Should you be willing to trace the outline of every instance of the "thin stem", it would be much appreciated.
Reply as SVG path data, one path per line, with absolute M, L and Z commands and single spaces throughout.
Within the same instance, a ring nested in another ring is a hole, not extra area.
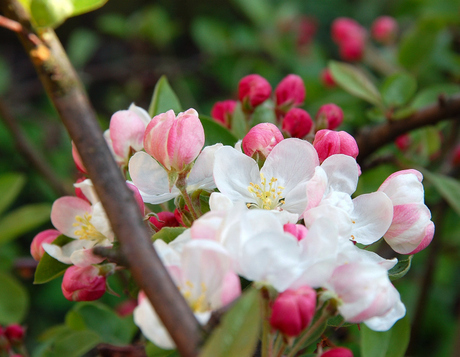
M 186 189 L 186 173 L 181 173 L 178 178 L 176 182 L 176 187 L 179 189 L 194 220 L 199 219 L 197 218 L 202 215 L 198 212 L 191 198 Z
M 271 328 L 269 321 L 270 308 L 269 305 L 269 291 L 265 288 L 261 289 L 262 298 L 263 302 L 261 307 L 262 311 L 263 324 L 262 335 L 262 344 L 261 348 L 262 352 L 262 357 L 273 357 L 273 348 L 272 337 L 270 332 Z
M 281 353 L 277 351 L 279 351 L 282 349 L 283 352 L 287 344 L 283 343 L 285 344 L 282 346 L 283 342 L 283 335 L 280 333 L 278 333 L 278 334 L 276 337 L 273 350 L 275 355 L 277 356 Z

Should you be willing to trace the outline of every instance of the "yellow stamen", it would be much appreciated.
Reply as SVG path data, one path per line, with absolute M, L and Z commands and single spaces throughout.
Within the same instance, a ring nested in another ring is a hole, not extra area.
M 257 199 L 258 203 L 247 203 L 247 208 L 256 207 L 269 210 L 276 209 L 285 203 L 284 198 L 282 196 L 284 187 L 277 184 L 278 179 L 273 177 L 272 177 L 268 183 L 262 172 L 260 173 L 261 181 L 261 185 L 255 184 L 251 181 L 248 187 L 248 191 L 254 195 Z
M 79 239 L 94 240 L 100 242 L 106 239 L 104 235 L 97 230 L 91 222 L 92 216 L 89 214 L 85 214 L 83 217 L 79 216 L 75 216 L 75 223 L 73 223 L 73 227 L 79 227 L 80 229 L 74 231 L 74 234 L 78 236 Z

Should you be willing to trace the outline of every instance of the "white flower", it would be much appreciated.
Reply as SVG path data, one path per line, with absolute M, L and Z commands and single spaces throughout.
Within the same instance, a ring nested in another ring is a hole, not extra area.
M 319 163 L 317 154 L 312 145 L 303 140 L 293 138 L 283 140 L 276 145 L 268 156 L 263 166 L 260 170 L 255 160 L 230 147 L 224 147 L 216 152 L 216 161 L 214 167 L 214 176 L 216 185 L 220 192 L 234 202 L 243 202 L 250 208 L 259 208 L 271 210 L 285 210 L 293 213 L 302 214 L 307 204 L 306 189 L 306 183 L 313 175 Z

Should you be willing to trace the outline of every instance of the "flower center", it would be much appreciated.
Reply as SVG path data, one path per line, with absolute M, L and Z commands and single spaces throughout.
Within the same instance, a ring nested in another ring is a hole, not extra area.
M 276 209 L 285 203 L 282 194 L 284 187 L 278 185 L 277 179 L 273 177 L 267 183 L 267 180 L 262 173 L 260 173 L 261 181 L 261 185 L 255 184 L 252 181 L 248 187 L 248 191 L 252 193 L 256 197 L 260 204 L 249 203 L 247 204 L 248 208 L 255 207 L 270 210 Z
M 89 214 L 85 214 L 83 217 L 79 216 L 75 217 L 76 222 L 72 224 L 75 227 L 79 227 L 80 229 L 74 231 L 74 234 L 78 236 L 80 240 L 81 239 L 91 240 L 101 242 L 107 238 L 95 228 L 91 221 L 92 216 Z
M 182 293 L 188 304 L 194 313 L 200 313 L 208 311 L 210 308 L 208 303 L 206 299 L 206 294 L 207 289 L 206 284 L 202 282 L 199 296 L 195 298 L 196 294 L 193 295 L 194 285 L 191 281 L 186 281 L 185 285 L 187 286 L 185 291 L 179 287 L 179 289 Z

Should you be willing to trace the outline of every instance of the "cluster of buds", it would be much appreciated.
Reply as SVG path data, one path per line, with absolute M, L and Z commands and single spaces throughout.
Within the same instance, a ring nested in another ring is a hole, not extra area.
M 342 59 L 348 61 L 360 61 L 363 57 L 366 45 L 367 37 L 367 30 L 356 21 L 350 18 L 340 17 L 333 22 L 331 30 L 332 39 L 339 47 L 339 54 Z M 398 25 L 395 19 L 389 16 L 381 16 L 375 20 L 371 26 L 371 36 L 375 41 L 384 45 L 388 45 L 394 43 L 397 35 Z
M 18 351 L 22 352 L 24 350 L 24 346 L 25 328 L 18 324 L 11 324 L 6 326 L 0 326 L 0 356 L 5 354 L 11 357 L 22 357 L 23 355 L 22 353 L 18 353 Z
M 290 74 L 281 80 L 275 88 L 272 102 L 274 115 L 276 119 L 276 124 L 286 137 L 303 138 L 313 135 L 315 131 L 323 129 L 334 130 L 343 122 L 343 113 L 341 108 L 332 103 L 323 105 L 318 111 L 313 119 L 307 111 L 301 108 L 306 98 L 306 91 L 304 83 L 301 77 L 294 74 Z M 245 77 L 239 82 L 238 91 L 239 102 L 232 100 L 227 100 L 215 103 L 211 111 L 211 116 L 218 122 L 231 129 L 233 116 L 236 106 L 240 104 L 242 109 L 246 114 L 246 120 L 250 122 L 251 116 L 256 108 L 272 97 L 271 86 L 267 80 L 259 75 L 253 74 Z M 281 139 L 267 138 L 268 132 L 275 132 L 276 125 L 270 126 L 263 122 L 256 135 L 251 129 L 248 133 L 246 141 L 257 136 L 261 136 L 261 141 L 268 140 L 274 144 Z M 258 150 L 249 148 L 253 144 L 243 143 L 243 149 L 251 156 Z

